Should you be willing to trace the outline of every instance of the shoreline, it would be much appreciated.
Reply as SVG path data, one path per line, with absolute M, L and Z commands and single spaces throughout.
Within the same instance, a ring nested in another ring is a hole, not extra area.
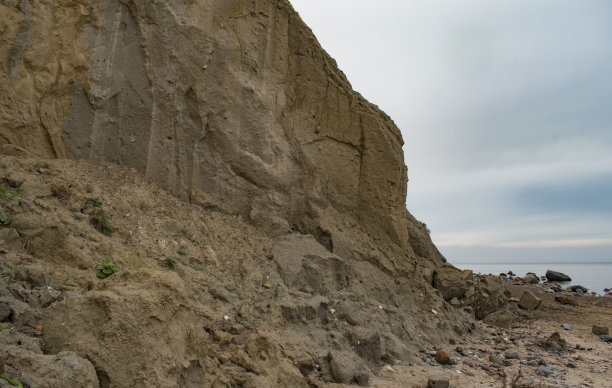
M 429 379 L 438 376 L 452 387 L 496 387 L 551 388 L 608 387 L 612 376 L 611 345 L 592 332 L 594 324 L 612 328 L 612 296 L 580 295 L 566 291 L 555 293 L 547 292 L 547 284 L 513 284 L 509 281 L 502 284 L 510 296 L 505 310 L 511 315 L 509 328 L 503 328 L 478 321 L 478 328 L 484 333 L 482 338 L 449 338 L 449 342 L 421 352 L 421 363 L 410 365 L 385 365 L 373 381 L 372 387 L 383 388 L 397 388 L 402 387 L 425 388 Z M 534 310 L 521 309 L 518 302 L 526 291 L 542 301 Z M 557 350 L 545 344 L 554 333 L 558 333 L 561 343 L 565 343 L 565 349 Z M 443 365 L 436 361 L 436 353 L 442 350 L 448 352 L 452 365 Z M 573 302 L 568 304 L 560 303 L 558 296 Z

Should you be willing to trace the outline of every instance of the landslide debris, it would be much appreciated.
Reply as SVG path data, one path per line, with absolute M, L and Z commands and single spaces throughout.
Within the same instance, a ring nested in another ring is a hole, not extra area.
M 330 382 L 365 384 L 384 362 L 416 361 L 419 349 L 470 333 L 473 324 L 468 315 L 446 303 L 423 274 L 428 272 L 428 262 L 421 264 L 392 242 L 374 241 L 369 235 L 337 218 L 338 228 L 329 234 L 332 242 L 343 250 L 331 252 L 313 237 L 292 230 L 282 235 L 265 233 L 236 215 L 187 203 L 171 195 L 135 171 L 115 165 L 65 160 L 49 160 L 3 157 L 0 178 L 18 182 L 19 197 L 2 204 L 1 213 L 10 215 L 14 221 L 0 228 L 0 317 L 4 328 L 0 340 L 6 375 L 34 385 L 39 381 L 72 381 L 79 386 L 123 387 L 142 386 L 323 386 Z M 88 221 L 93 207 L 106 216 L 115 233 L 106 235 Z M 111 276 L 98 277 L 101 267 L 113 269 Z

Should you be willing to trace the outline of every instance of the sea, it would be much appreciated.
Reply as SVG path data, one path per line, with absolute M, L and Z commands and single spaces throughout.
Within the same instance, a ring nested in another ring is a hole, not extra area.
M 469 263 L 451 263 L 456 267 L 462 269 L 471 269 L 474 273 L 491 274 L 497 275 L 511 271 L 517 276 L 523 277 L 528 272 L 532 272 L 540 276 L 544 276 L 547 270 L 551 270 L 564 273 L 570 277 L 573 281 L 558 283 L 564 287 L 571 285 L 580 285 L 589 289 L 589 292 L 595 292 L 599 294 L 605 294 L 604 289 L 607 288 L 612 290 L 612 262 L 586 263 L 575 264 L 527 263 Z

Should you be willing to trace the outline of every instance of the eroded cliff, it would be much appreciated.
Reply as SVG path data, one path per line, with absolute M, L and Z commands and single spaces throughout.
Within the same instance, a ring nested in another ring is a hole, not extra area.
M 79 366 L 70 372 L 103 386 L 322 386 L 329 381 L 365 384 L 368 374 L 383 362 L 413 360 L 417 348 L 469 332 L 473 324 L 461 308 L 453 309 L 431 285 L 443 261 L 424 227 L 405 208 L 407 178 L 400 133 L 390 118 L 356 92 L 286 0 L 187 0 L 183 1 L 107 0 L 0 0 L 0 143 L 3 193 L 2 212 L 12 220 L 1 228 L 0 252 L 5 258 L 0 296 L 18 333 L 36 336 L 31 321 L 44 323 L 44 340 L 22 352 L 11 338 L 3 339 L 15 365 L 25 365 L 36 358 L 45 368 L 29 368 L 21 377 L 40 382 L 40 370 L 52 370 L 57 360 Z M 121 273 L 100 281 L 92 269 L 106 254 L 120 264 Z M 114 228 L 112 236 L 98 233 L 101 214 Z M 454 288 L 458 271 L 447 266 L 449 282 Z
M 331 209 L 354 218 L 373 232 L 382 231 L 403 247 L 412 250 L 410 234 L 418 234 L 419 255 L 439 259 L 439 255 L 420 228 L 410 230 L 405 204 L 407 179 L 400 132 L 387 116 L 352 90 L 348 81 L 286 1 L 86 1 L 2 1 L 2 65 L 0 77 L 5 89 L 0 101 L 0 138 L 5 153 L 25 152 L 37 156 L 107 161 L 134 168 L 176 195 L 206 205 L 235 210 L 246 219 L 265 224 L 282 225 L 315 235 L 318 227 L 329 231 L 322 214 Z

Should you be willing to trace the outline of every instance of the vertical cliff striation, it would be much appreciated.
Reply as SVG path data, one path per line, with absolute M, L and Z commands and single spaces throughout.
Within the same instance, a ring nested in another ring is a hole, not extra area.
M 406 250 L 416 249 L 416 255 L 437 259 L 441 258 L 422 228 L 415 226 L 405 207 L 407 174 L 403 159 L 401 134 L 390 118 L 356 92 L 286 0 L 228 1 L 35 1 L 22 0 L 0 2 L 3 14 L 0 77 L 6 91 L 0 98 L 0 141 L 4 153 L 23 152 L 38 156 L 107 161 L 135 168 L 174 194 L 201 204 L 239 212 L 245 219 L 265 225 L 282 225 L 311 234 L 330 229 L 323 215 L 331 210 L 355 219 L 375 234 L 386 235 Z

